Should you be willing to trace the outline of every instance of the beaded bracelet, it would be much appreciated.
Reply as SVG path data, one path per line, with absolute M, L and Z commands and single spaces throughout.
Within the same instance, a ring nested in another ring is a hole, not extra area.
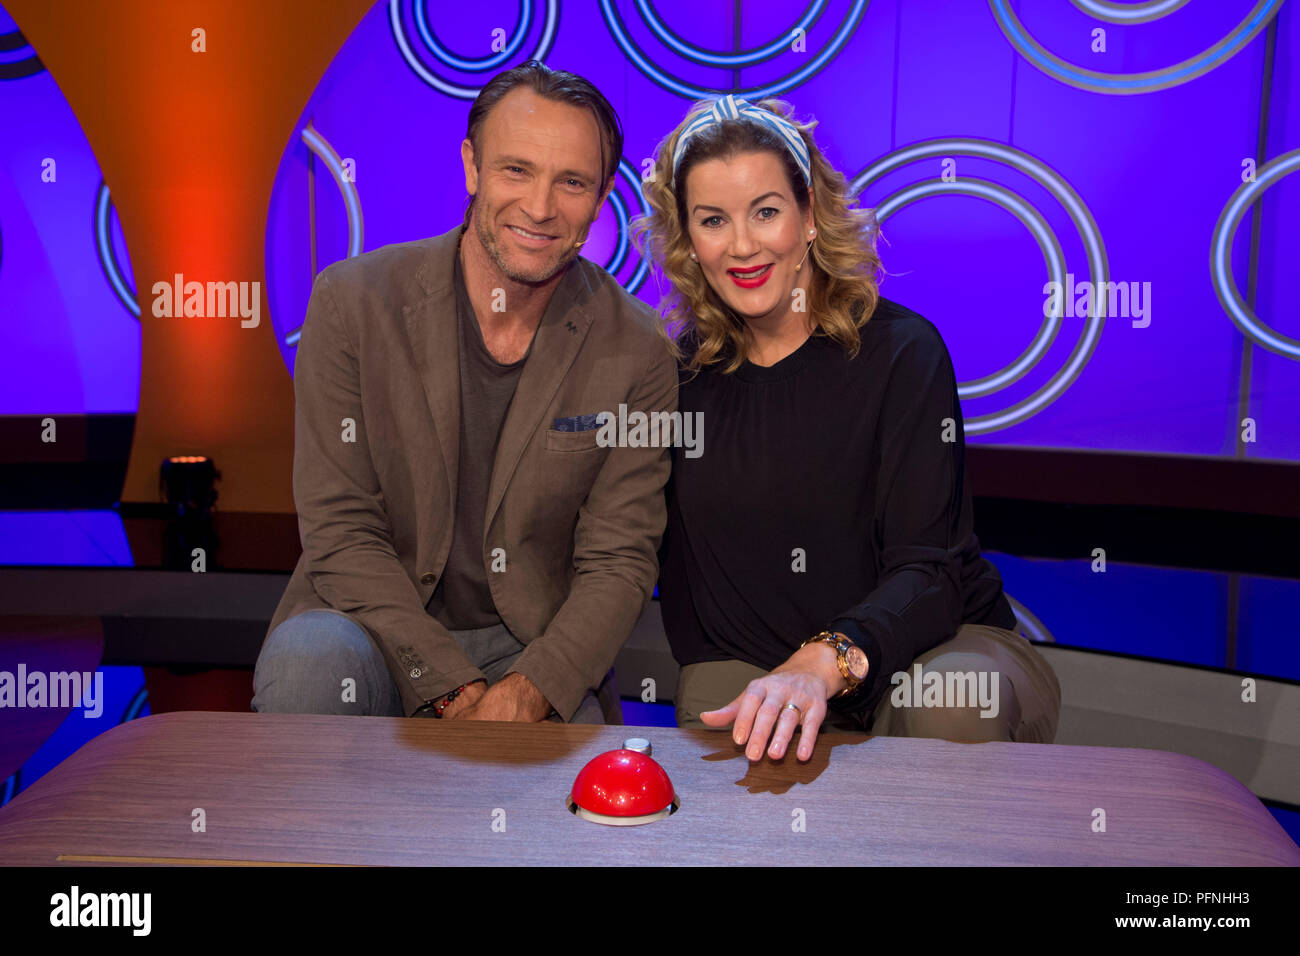
M 476 683 L 478 681 L 471 681 L 458 687 L 442 698 L 442 700 L 433 707 L 433 713 L 435 718 L 442 718 L 444 710 L 472 683 Z

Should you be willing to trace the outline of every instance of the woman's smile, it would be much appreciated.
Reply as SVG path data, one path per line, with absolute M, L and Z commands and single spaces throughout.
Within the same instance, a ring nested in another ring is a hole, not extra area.
M 769 262 L 763 265 L 744 270 L 738 269 L 731 269 L 727 270 L 735 284 L 743 288 L 756 288 L 764 284 L 772 273 L 773 263 Z

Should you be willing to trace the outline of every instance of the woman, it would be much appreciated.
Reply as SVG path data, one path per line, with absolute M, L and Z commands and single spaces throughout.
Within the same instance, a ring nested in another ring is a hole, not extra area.
M 731 95 L 698 104 L 658 148 L 654 174 L 643 187 L 652 212 L 633 224 L 638 243 L 673 284 L 665 303 L 665 331 L 683 367 L 678 406 L 684 414 L 703 413 L 704 453 L 691 459 L 675 448 L 659 584 L 664 623 L 681 672 L 675 700 L 679 726 L 727 726 L 752 760 L 783 757 L 796 728 L 801 730 L 797 757 L 808 760 L 820 727 L 967 740 L 1052 741 L 1059 711 L 1059 686 L 1049 666 L 1018 633 L 997 571 L 980 553 L 965 476 L 962 420 L 951 361 L 938 330 L 927 320 L 878 295 L 875 216 L 851 207 L 845 177 L 830 166 L 812 138 L 812 124 L 794 122 L 789 105 L 777 99 L 753 104 Z

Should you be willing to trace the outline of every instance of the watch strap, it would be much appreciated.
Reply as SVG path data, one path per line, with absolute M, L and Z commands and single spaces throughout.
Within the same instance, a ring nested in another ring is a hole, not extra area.
M 801 643 L 801 648 L 811 643 L 826 643 L 835 648 L 837 655 L 837 665 L 846 683 L 846 687 L 837 694 L 833 699 L 847 696 L 859 688 L 863 681 L 854 676 L 848 664 L 847 657 L 847 652 L 850 647 L 857 646 L 845 636 L 840 636 L 828 631 L 823 631 Z

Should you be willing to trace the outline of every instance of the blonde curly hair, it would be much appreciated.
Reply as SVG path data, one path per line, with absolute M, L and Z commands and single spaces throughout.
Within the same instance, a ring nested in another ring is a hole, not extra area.
M 637 247 L 672 284 L 659 306 L 663 319 L 661 330 L 678 360 L 691 372 L 723 362 L 723 372 L 732 373 L 747 360 L 745 324 L 717 294 L 692 259 L 683 185 L 692 166 L 707 160 L 763 151 L 779 155 L 801 214 L 809 210 L 809 189 L 792 155 L 775 132 L 754 121 L 727 119 L 691 137 L 674 179 L 672 160 L 680 133 L 714 100 L 699 100 L 692 107 L 683 122 L 657 146 L 653 173 L 642 184 L 642 193 L 652 212 L 633 219 L 630 232 Z M 878 285 L 883 272 L 876 248 L 878 226 L 872 210 L 855 208 L 856 198 L 849 195 L 846 177 L 830 165 L 811 136 L 817 121 L 795 121 L 792 106 L 779 98 L 769 98 L 751 104 L 788 119 L 804 140 L 810 159 L 814 227 L 818 230 L 808 257 L 811 268 L 807 302 L 815 327 L 814 334 L 832 338 L 853 357 L 860 347 L 860 328 L 871 318 L 879 298 Z

